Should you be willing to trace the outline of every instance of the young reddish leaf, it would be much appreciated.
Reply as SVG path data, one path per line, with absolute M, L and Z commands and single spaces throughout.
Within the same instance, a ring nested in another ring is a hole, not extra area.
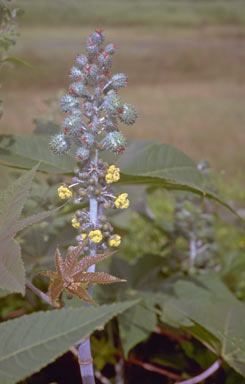
M 74 248 L 72 251 L 68 252 L 65 261 L 65 273 L 67 276 L 71 272 L 75 265 L 85 246 L 87 246 L 88 242 L 88 239 L 85 239 L 82 244 Z
M 50 298 L 52 302 L 55 307 L 60 306 L 56 304 L 59 300 L 64 289 L 64 283 L 62 279 L 57 278 L 52 282 L 50 283 L 49 288 L 49 292 Z
M 67 288 L 68 291 L 73 294 L 80 298 L 82 300 L 88 303 L 95 304 L 95 303 L 91 297 L 88 293 L 87 290 L 82 287 L 80 283 L 74 283 L 68 287 Z
M 57 247 L 55 254 L 55 263 L 58 275 L 61 278 L 63 278 L 64 272 L 64 262 L 62 258 L 61 254 L 58 248 Z
M 88 256 L 84 257 L 81 261 L 77 263 L 72 272 L 70 276 L 73 277 L 78 273 L 85 271 L 91 266 L 100 262 L 110 257 L 118 251 L 113 251 L 113 252 L 105 254 L 97 254 L 93 256 Z
M 39 272 L 39 274 L 49 277 L 50 279 L 54 279 L 58 276 L 57 273 L 54 272 L 50 270 L 46 270 L 48 271 L 43 271 Z
M 54 306 L 57 307 L 63 291 L 66 290 L 75 295 L 84 301 L 90 303 L 94 303 L 94 302 L 88 293 L 86 289 L 90 284 L 107 284 L 126 281 L 103 272 L 86 273 L 88 267 L 97 263 L 113 255 L 117 251 L 105 254 L 97 254 L 93 256 L 87 256 L 77 263 L 77 260 L 88 241 L 87 239 L 82 245 L 75 248 L 67 254 L 64 262 L 58 248 L 56 249 L 55 256 L 55 262 L 57 273 L 50 270 L 41 272 L 39 273 L 50 278 L 49 292 L 50 298 Z
M 80 282 L 87 282 L 91 284 L 108 284 L 118 282 L 126 282 L 126 280 L 118 278 L 114 276 L 104 272 L 87 272 L 89 273 L 84 273 L 80 276 L 74 276 L 74 280 L 79 279 Z

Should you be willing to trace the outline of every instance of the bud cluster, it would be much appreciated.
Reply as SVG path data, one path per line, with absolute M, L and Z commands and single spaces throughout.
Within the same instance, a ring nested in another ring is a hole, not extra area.
M 120 170 L 114 165 L 110 165 L 99 159 L 99 151 L 108 150 L 116 154 L 124 151 L 126 144 L 126 139 L 119 128 L 120 122 L 130 126 L 136 121 L 137 113 L 133 105 L 122 102 L 118 94 L 118 90 L 127 85 L 127 78 L 122 72 L 111 76 L 110 71 L 112 64 L 112 56 L 116 51 L 116 45 L 108 44 L 103 49 L 104 35 L 103 30 L 97 30 L 89 36 L 86 43 L 87 55 L 80 54 L 76 59 L 76 65 L 71 68 L 70 75 L 72 82 L 69 88 L 69 93 L 61 99 L 61 108 L 66 114 L 62 127 L 62 133 L 51 138 L 50 147 L 53 153 L 58 155 L 68 153 L 72 146 L 77 146 L 76 153 L 76 158 L 78 165 L 74 170 L 75 175 L 71 187 L 63 186 L 59 188 L 58 193 L 61 199 L 68 198 L 73 195 L 71 188 L 75 189 L 75 196 L 74 203 L 79 204 L 88 200 L 91 207 L 91 200 L 96 201 L 97 210 L 94 221 L 91 217 L 91 209 L 77 210 L 72 220 L 72 226 L 77 229 L 79 233 L 76 239 L 79 244 L 86 238 L 104 251 L 109 246 L 118 247 L 122 238 L 117 234 L 113 234 L 113 228 L 104 214 L 104 208 L 126 209 L 130 204 L 126 193 L 115 195 L 111 187 L 112 183 L 118 181 L 120 177 Z

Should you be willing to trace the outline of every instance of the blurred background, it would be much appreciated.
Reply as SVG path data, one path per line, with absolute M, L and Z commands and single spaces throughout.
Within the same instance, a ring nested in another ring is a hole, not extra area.
M 119 49 L 114 57 L 113 72 L 124 72 L 129 78 L 129 86 L 121 92 L 122 99 L 135 105 L 140 117 L 134 127 L 125 128 L 124 132 L 127 137 L 165 142 L 177 147 L 193 158 L 197 162 L 205 158 L 215 170 L 225 170 L 230 175 L 242 173 L 245 163 L 245 13 L 245 0 L 239 0 L 96 0 L 15 0 L 12 4 L 19 7 L 25 12 L 19 19 L 20 34 L 15 47 L 11 50 L 10 55 L 23 59 L 32 65 L 35 69 L 31 70 L 22 66 L 4 67 L 1 72 L 1 80 L 4 105 L 4 113 L 0 123 L 0 133 L 30 134 L 34 128 L 33 119 L 44 115 L 48 110 L 45 100 L 55 97 L 59 89 L 67 89 L 69 82 L 68 73 L 77 54 L 85 51 L 85 39 L 95 28 L 104 28 L 108 42 L 114 42 Z

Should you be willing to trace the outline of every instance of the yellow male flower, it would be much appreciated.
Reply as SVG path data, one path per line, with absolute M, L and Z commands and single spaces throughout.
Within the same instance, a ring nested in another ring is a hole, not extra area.
M 58 189 L 58 196 L 62 199 L 64 199 L 72 197 L 72 192 L 68 187 L 64 186 L 60 186 Z
M 84 240 L 87 238 L 87 234 L 86 233 L 82 233 L 81 235 L 80 233 L 79 240 L 79 241 Z
M 103 236 L 100 230 L 93 230 L 95 231 L 91 231 L 88 235 L 89 239 L 93 240 L 92 241 L 92 242 L 97 243 L 98 243 L 102 240 Z
M 124 209 L 128 208 L 130 203 L 128 199 L 128 194 L 126 193 L 122 193 L 124 194 L 120 194 L 115 201 L 115 204 L 116 208 Z
M 76 229 L 78 229 L 80 226 L 80 224 L 75 217 L 72 219 L 72 226 Z
M 109 245 L 113 247 L 118 247 L 120 245 L 121 241 L 121 236 L 119 235 L 113 235 L 109 240 Z
M 115 165 L 111 165 L 108 169 L 107 171 L 106 178 L 105 176 L 106 181 L 108 184 L 118 181 L 120 178 L 120 169 L 115 167 Z

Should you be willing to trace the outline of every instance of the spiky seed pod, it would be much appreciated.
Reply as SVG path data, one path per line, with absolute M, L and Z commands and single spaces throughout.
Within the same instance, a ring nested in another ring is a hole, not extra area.
M 85 116 L 90 117 L 92 116 L 93 110 L 93 104 L 90 102 L 87 101 L 83 103 L 82 106 L 83 114 L 84 112 Z
M 112 91 L 111 90 L 105 98 L 105 101 L 103 106 L 105 111 L 109 114 L 114 115 L 116 115 L 121 108 L 122 108 L 122 104 L 120 98 L 115 92 Z
M 111 85 L 114 89 L 118 89 L 122 87 L 125 87 L 127 85 L 128 81 L 127 77 L 122 73 L 118 73 L 120 74 L 116 74 L 112 76 L 111 80 L 112 84 Z
M 125 103 L 123 106 L 123 110 L 118 115 L 121 121 L 128 125 L 133 124 L 134 124 L 138 116 L 138 115 L 134 106 L 130 104 Z
M 87 79 L 91 79 L 96 80 L 99 70 L 96 64 L 87 64 L 84 68 L 84 73 Z
M 110 54 L 114 54 L 116 51 L 116 45 L 114 44 L 109 44 L 105 47 L 104 51 Z
M 67 95 L 63 96 L 60 102 L 61 107 L 64 112 L 66 112 L 70 111 L 74 108 L 78 107 L 80 103 L 79 104 L 79 99 L 77 97 L 70 95 Z
M 78 56 L 77 55 L 76 61 L 78 65 L 82 68 L 86 65 L 88 61 L 86 56 L 82 54 Z
M 122 152 L 125 148 L 126 144 L 126 140 L 124 136 L 121 132 L 109 132 L 104 138 L 102 142 L 103 148 L 107 149 L 112 152 L 118 152 L 116 153 Z
M 49 144 L 49 147 L 53 153 L 59 155 L 64 154 L 68 152 L 70 148 L 70 141 L 63 135 L 65 134 L 57 134 L 51 138 L 51 140 Z
M 97 45 L 101 45 L 103 43 L 104 39 L 104 31 L 102 30 L 94 30 L 96 31 L 92 33 L 90 37 L 92 42 L 96 44 Z
M 84 76 L 81 70 L 78 68 L 74 66 L 70 69 L 69 77 L 74 80 L 78 80 L 79 79 L 81 80 Z
M 83 123 L 79 116 L 80 115 L 74 114 L 76 115 L 72 114 L 65 119 L 62 125 L 63 129 L 63 132 L 68 136 L 79 136 L 83 131 Z
M 117 130 L 118 129 L 117 124 L 117 118 L 114 116 L 110 116 L 110 118 L 106 120 L 106 131 L 108 132 L 112 132 Z
M 71 114 L 75 117 L 76 116 L 77 117 L 82 115 L 82 113 L 81 109 L 77 108 L 73 108 L 71 112 Z
M 90 154 L 90 152 L 87 148 L 83 147 L 79 147 L 81 148 L 78 148 L 76 155 L 78 161 L 85 161 L 89 158 Z
M 84 143 L 89 147 L 92 147 L 93 146 L 95 142 L 95 138 L 93 134 L 87 133 L 85 133 L 85 134 L 81 136 L 80 141 Z
M 87 40 L 86 45 L 87 53 L 89 57 L 91 57 L 96 56 L 99 52 L 99 46 L 93 42 L 91 38 L 89 37 Z
M 102 68 L 104 70 L 110 69 L 112 65 L 112 59 L 111 55 L 107 52 L 105 52 L 105 51 L 101 53 L 98 57 L 98 63 L 101 69 Z
M 71 84 L 70 89 L 70 93 L 76 95 L 80 97 L 89 97 L 90 95 L 90 94 L 85 86 L 82 82 L 75 82 Z

